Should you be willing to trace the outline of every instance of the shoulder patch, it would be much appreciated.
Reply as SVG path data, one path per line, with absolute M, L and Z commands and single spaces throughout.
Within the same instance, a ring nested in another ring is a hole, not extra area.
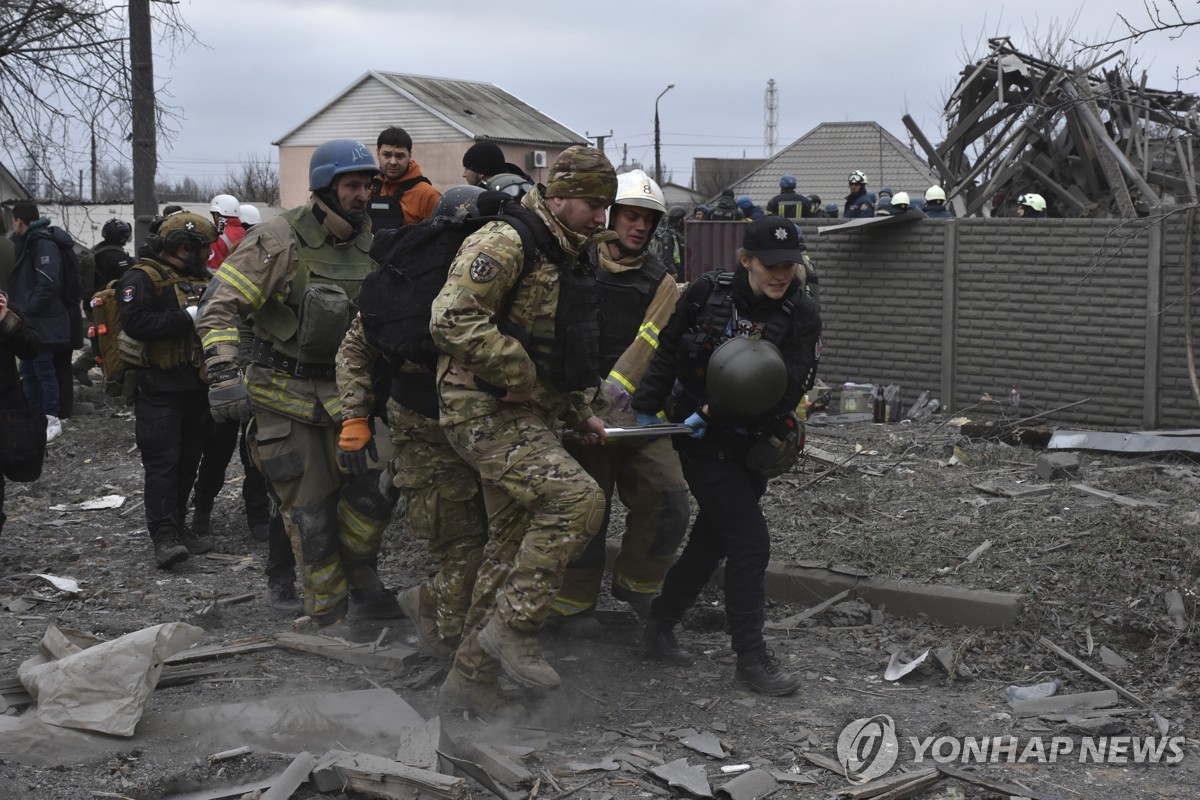
M 121 296 L 121 301 L 127 303 L 133 301 L 136 297 L 136 291 L 134 286 L 130 285 L 123 288 Z
M 500 272 L 501 266 L 496 260 L 486 254 L 479 254 L 472 263 L 469 270 L 469 275 L 472 281 L 476 283 L 488 283 L 495 279 Z

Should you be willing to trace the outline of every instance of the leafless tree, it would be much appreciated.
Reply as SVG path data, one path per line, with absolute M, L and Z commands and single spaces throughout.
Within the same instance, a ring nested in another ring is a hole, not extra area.
M 1177 0 L 1166 0 L 1162 2 L 1147 2 L 1143 0 L 1142 7 L 1146 18 L 1140 21 L 1135 21 L 1132 15 L 1118 13 L 1117 17 L 1126 28 L 1126 33 L 1102 42 L 1085 43 L 1075 42 L 1081 49 L 1104 49 L 1120 44 L 1141 42 L 1148 34 L 1163 32 L 1168 34 L 1171 39 L 1179 38 L 1188 29 L 1200 23 L 1200 18 L 1189 19 L 1180 9 Z
M 227 191 L 244 203 L 257 202 L 278 205 L 280 196 L 278 168 L 269 158 L 252 155 L 241 163 L 239 172 L 230 174 L 227 178 Z
M 116 162 L 102 168 L 99 173 L 98 180 L 99 201 L 107 203 L 130 203 L 133 194 L 132 181 L 132 168 L 124 162 Z
M 31 164 L 57 195 L 68 190 L 55 175 L 71 175 L 97 157 L 127 152 L 131 114 L 128 54 L 128 26 L 124 6 L 114 6 L 100 0 L 0 0 L 0 142 L 14 164 Z M 173 51 L 194 39 L 194 34 L 178 14 L 173 0 L 156 0 L 159 10 L 155 18 L 156 40 Z M 173 113 L 169 107 L 157 108 L 159 136 L 170 135 Z

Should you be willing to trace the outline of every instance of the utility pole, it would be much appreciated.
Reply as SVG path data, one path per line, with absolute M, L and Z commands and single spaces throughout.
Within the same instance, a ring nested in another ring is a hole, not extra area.
M 613 132 L 610 128 L 609 134 L 591 135 L 585 132 L 585 136 L 590 139 L 595 139 L 597 148 L 601 153 L 605 153 L 605 140 L 613 136 Z
M 655 170 L 655 182 L 661 186 L 662 181 L 661 172 L 661 142 L 659 112 L 659 102 L 664 95 L 676 85 L 670 82 L 665 89 L 657 96 L 655 101 L 654 132 Z
M 150 222 L 157 213 L 157 204 L 155 196 L 155 180 L 157 168 L 152 44 L 151 33 L 150 0 L 129 0 L 130 50 L 132 117 L 132 153 L 135 231 L 135 251 L 145 243 Z
M 778 103 L 778 94 L 776 86 L 776 82 L 773 78 L 768 80 L 767 88 L 764 95 L 764 148 L 767 159 L 774 156 L 777 143 Z

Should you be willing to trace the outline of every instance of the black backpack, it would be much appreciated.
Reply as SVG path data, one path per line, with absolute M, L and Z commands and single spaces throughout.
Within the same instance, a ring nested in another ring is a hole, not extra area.
M 461 212 L 450 217 L 437 216 L 396 229 L 382 231 L 373 240 L 370 256 L 381 266 L 363 281 L 359 296 L 359 310 L 367 342 L 391 360 L 405 360 L 434 370 L 438 354 L 430 335 L 431 305 L 445 283 L 449 269 L 465 238 L 489 222 L 501 221 L 512 226 L 520 236 L 524 252 L 524 274 L 536 263 L 539 250 L 553 252 L 557 242 L 539 219 L 510 197 L 487 203 L 484 193 L 479 200 L 480 215 L 472 218 Z

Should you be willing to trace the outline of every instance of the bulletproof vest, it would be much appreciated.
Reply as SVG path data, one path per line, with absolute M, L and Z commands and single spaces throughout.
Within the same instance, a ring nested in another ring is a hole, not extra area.
M 599 296 L 601 317 L 599 359 L 599 374 L 607 375 L 638 334 L 648 308 L 667 269 L 663 262 L 647 252 L 640 268 L 614 273 L 602 269 L 596 251 L 593 247 L 589 252 L 589 259 L 593 262 Z
M 199 338 L 192 329 L 184 337 L 143 340 L 133 339 L 122 331 L 118 335 L 121 357 L 125 364 L 136 367 L 169 370 L 185 364 L 199 368 L 202 363 L 202 352 Z M 182 310 L 198 302 L 208 283 L 208 277 L 196 277 L 179 274 L 168 265 L 157 262 L 140 261 L 132 267 L 147 274 L 154 284 L 160 309 L 170 308 L 164 293 L 173 292 L 178 309 Z
M 681 342 L 683 356 L 678 375 L 684 390 L 697 398 L 705 396 L 708 362 L 716 348 L 732 335 L 730 326 L 735 310 L 732 288 L 734 273 L 720 271 L 707 273 L 701 278 L 711 286 L 704 299 L 696 308 L 696 327 L 684 336 Z M 798 288 L 785 297 L 763 327 L 762 338 L 782 348 L 793 328 L 796 304 L 803 290 Z
M 401 199 L 406 191 L 419 183 L 431 183 L 427 177 L 419 176 L 400 183 L 396 192 L 391 195 L 381 195 L 382 187 L 382 182 L 377 180 L 373 187 L 367 210 L 372 222 L 372 230 L 377 231 L 401 227 L 409 221 L 405 220 L 401 203 Z
M 801 219 L 804 215 L 805 203 L 807 198 L 792 191 L 780 193 L 777 200 L 778 215 L 787 219 Z
M 288 294 L 284 298 L 271 297 L 252 315 L 255 337 L 270 343 L 275 352 L 305 364 L 333 364 L 338 347 L 356 311 L 361 284 L 372 269 L 369 253 L 372 237 L 370 232 L 362 232 L 349 244 L 337 247 L 327 241 L 325 232 L 308 205 L 285 211 L 281 216 L 291 225 L 297 246 L 294 251 L 296 266 Z

